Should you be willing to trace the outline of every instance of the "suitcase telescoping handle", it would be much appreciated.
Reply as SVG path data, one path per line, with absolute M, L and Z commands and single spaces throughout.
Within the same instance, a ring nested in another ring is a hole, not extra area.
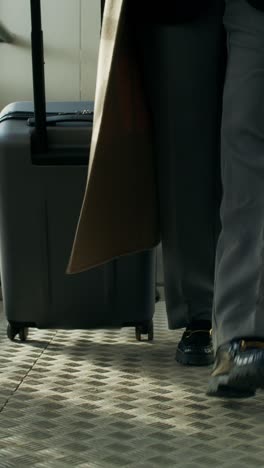
M 41 16 L 41 0 L 30 0 L 31 14 L 31 25 L 32 30 L 31 35 L 32 64 L 33 82 L 34 109 L 35 117 L 35 126 L 32 135 L 32 153 L 42 153 L 47 151 L 48 144 L 47 142 L 46 115 L 45 77 L 44 64 L 44 53 L 43 36 Z M 101 19 L 103 15 L 105 0 L 101 0 Z
M 105 3 L 105 0 L 101 0 L 101 25 L 102 23 L 103 15 Z
M 30 0 L 31 12 L 31 40 L 32 62 L 33 84 L 34 109 L 35 115 L 35 128 L 32 134 L 32 153 L 41 153 L 47 151 L 47 140 L 46 117 L 46 108 L 45 85 L 44 57 L 43 34 L 41 20 L 41 0 Z

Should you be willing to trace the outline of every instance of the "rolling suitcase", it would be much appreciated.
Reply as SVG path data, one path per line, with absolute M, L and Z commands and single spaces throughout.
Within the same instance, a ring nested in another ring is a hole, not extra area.
M 27 339 L 28 327 L 69 329 L 118 328 L 125 326 L 136 326 L 136 339 L 141 340 L 141 334 L 148 334 L 148 339 L 153 340 L 153 316 L 155 304 L 155 251 L 148 251 L 119 258 L 99 267 L 74 275 L 67 275 L 66 270 L 85 188 L 93 115 L 93 102 L 45 103 L 43 42 L 42 37 L 40 0 L 31 0 L 34 103 L 24 102 L 9 104 L 0 115 L 0 240 L 1 268 L 4 309 L 8 322 L 8 337 L 13 340 L 18 335 L 23 342 Z

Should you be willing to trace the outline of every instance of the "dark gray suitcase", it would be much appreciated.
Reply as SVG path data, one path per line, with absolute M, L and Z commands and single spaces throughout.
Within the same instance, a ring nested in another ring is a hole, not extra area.
M 26 340 L 28 327 L 48 328 L 81 329 L 135 326 L 137 339 L 141 339 L 141 334 L 147 333 L 150 341 L 153 337 L 153 325 L 152 321 L 155 305 L 155 250 L 122 257 L 83 273 L 72 275 L 65 274 L 70 254 L 85 187 L 92 125 L 93 102 L 51 103 L 45 104 L 43 61 L 40 56 L 41 41 L 39 35 L 41 21 L 39 0 L 31 0 L 33 27 L 36 21 L 39 31 L 32 32 L 34 103 L 22 102 L 8 105 L 0 115 L 0 243 L 2 284 L 4 308 L 8 322 L 8 337 L 13 340 L 18 333 L 22 340 Z

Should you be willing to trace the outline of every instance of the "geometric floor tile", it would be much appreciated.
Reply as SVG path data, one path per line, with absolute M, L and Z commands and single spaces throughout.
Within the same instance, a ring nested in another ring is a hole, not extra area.
M 28 341 L 24 344 L 19 341 L 10 342 L 6 337 L 6 322 L 2 309 L 0 316 L 0 468 L 58 468 L 62 467 L 95 468 L 127 467 L 132 468 L 178 467 L 183 468 L 243 468 L 264 467 L 264 446 L 263 442 L 264 424 L 264 392 L 259 392 L 255 398 L 240 401 L 209 399 L 205 394 L 210 368 L 188 368 L 180 366 L 174 359 L 176 344 L 180 339 L 182 331 L 168 331 L 164 301 L 157 303 L 154 321 L 154 343 L 136 341 L 134 329 L 88 331 L 38 330 L 30 329 Z

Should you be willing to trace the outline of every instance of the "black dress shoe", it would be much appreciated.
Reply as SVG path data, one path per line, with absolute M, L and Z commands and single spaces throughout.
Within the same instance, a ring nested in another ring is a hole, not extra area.
M 258 388 L 264 388 L 264 340 L 258 341 L 250 341 L 250 339 L 245 339 L 235 340 L 219 347 L 216 354 L 215 364 L 209 382 L 207 394 L 209 396 L 237 398 L 245 398 L 254 396 Z
M 214 360 L 213 347 L 212 342 L 211 331 L 209 328 L 201 329 L 194 327 L 193 329 L 190 325 L 190 328 L 187 328 L 183 335 L 181 340 L 178 345 L 176 353 L 176 361 L 184 365 L 205 366 L 213 364 Z

